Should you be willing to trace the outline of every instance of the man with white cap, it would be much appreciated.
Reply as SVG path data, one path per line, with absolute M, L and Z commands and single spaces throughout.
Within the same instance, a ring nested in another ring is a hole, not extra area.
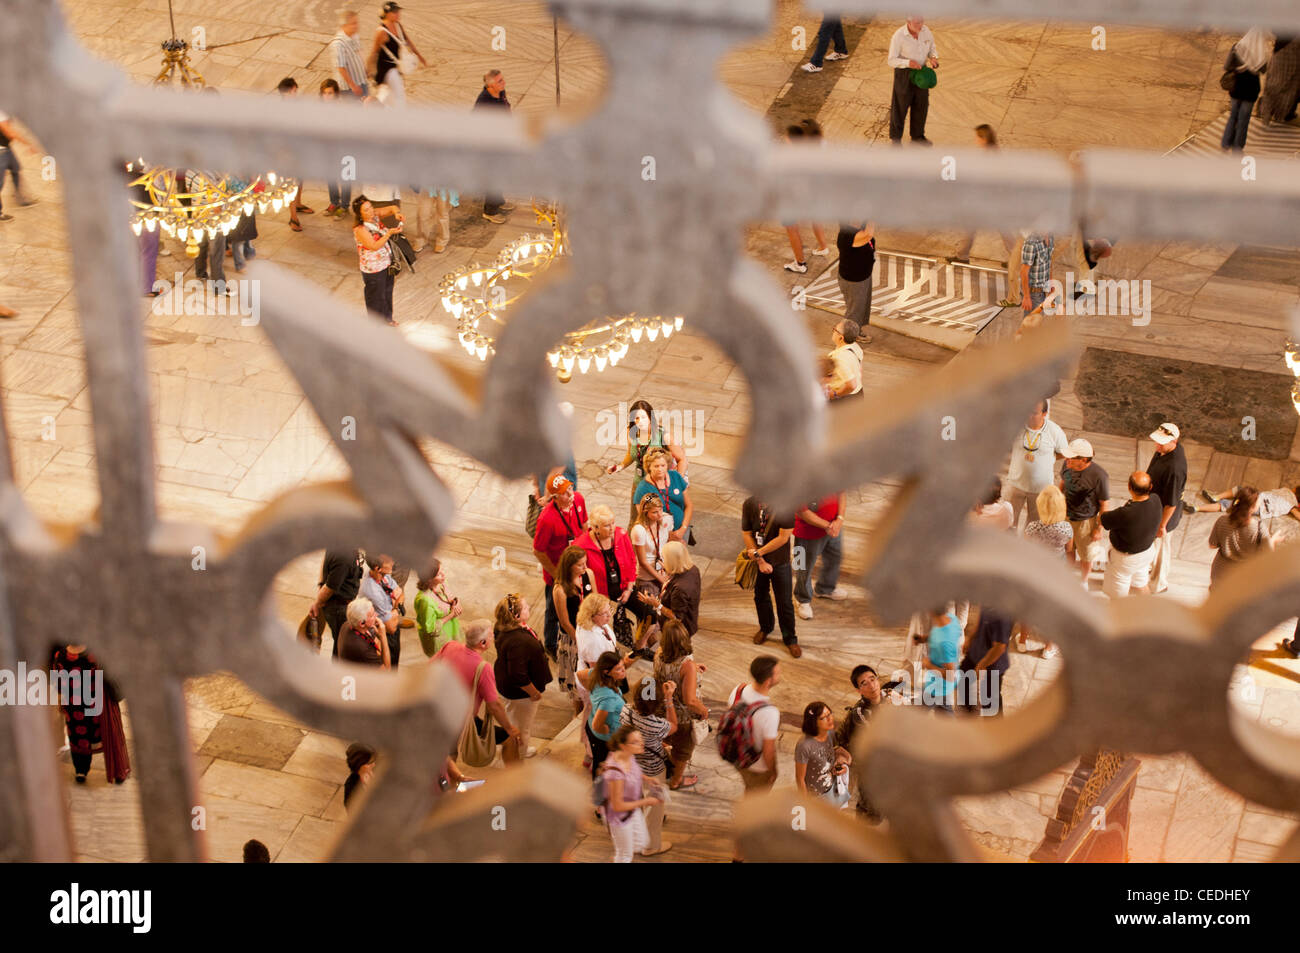
M 1152 482 L 1152 492 L 1159 497 L 1163 508 L 1162 520 L 1155 541 L 1156 552 L 1152 569 L 1152 592 L 1159 593 L 1168 589 L 1171 558 L 1167 541 L 1181 520 L 1181 503 L 1188 476 L 1188 465 L 1184 449 L 1180 445 L 1180 431 L 1176 423 L 1164 422 L 1149 436 L 1156 446 L 1147 470 Z
M 1086 589 L 1088 576 L 1091 570 L 1093 545 L 1100 540 L 1102 529 L 1100 517 L 1109 507 L 1109 485 L 1107 472 L 1093 461 L 1093 449 L 1089 441 L 1078 437 L 1069 444 L 1058 485 L 1066 497 L 1068 519 L 1074 531 L 1074 546 L 1076 558 L 1081 562 L 1082 582 Z

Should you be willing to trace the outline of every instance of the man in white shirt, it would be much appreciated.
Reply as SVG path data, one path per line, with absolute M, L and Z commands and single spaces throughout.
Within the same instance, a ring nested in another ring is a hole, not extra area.
M 780 713 L 778 708 L 770 702 L 770 690 L 781 681 L 780 661 L 772 656 L 757 656 L 750 665 L 751 682 L 744 685 L 739 694 L 739 700 L 748 705 L 763 703 L 752 715 L 752 737 L 759 757 L 754 763 L 740 771 L 746 792 L 770 789 L 774 784 L 777 776 L 776 743 L 780 726 Z
M 356 10 L 347 9 L 340 12 L 340 27 L 330 44 L 338 80 L 344 95 L 349 93 L 360 101 L 368 95 L 368 79 L 359 42 L 356 37 L 359 30 L 359 16 Z
M 932 34 L 920 16 L 910 16 L 903 27 L 899 28 L 891 38 L 887 62 L 895 70 L 891 103 L 889 136 L 892 143 L 900 145 L 903 133 L 904 120 L 910 110 L 910 134 L 912 142 L 926 146 L 932 145 L 931 141 L 925 138 L 925 123 L 928 110 L 929 90 L 918 87 L 912 81 L 913 71 L 926 66 L 938 68 L 937 51 Z
M 832 331 L 833 350 L 829 354 L 835 366 L 826 387 L 828 401 L 844 397 L 864 397 L 862 382 L 862 369 L 863 353 L 858 341 L 860 329 L 856 322 L 843 318 Z
M 1009 486 L 1007 497 L 1013 509 L 1013 528 L 1019 529 L 1021 509 L 1027 510 L 1026 524 L 1037 518 L 1036 500 L 1038 493 L 1055 482 L 1054 469 L 1057 461 L 1065 458 L 1069 441 L 1061 427 L 1049 418 L 1050 400 L 1044 397 L 1035 404 L 1034 409 L 1012 447 L 1007 479 Z

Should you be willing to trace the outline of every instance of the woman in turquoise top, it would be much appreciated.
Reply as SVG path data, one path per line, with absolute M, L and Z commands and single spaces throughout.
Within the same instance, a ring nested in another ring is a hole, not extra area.
M 956 616 L 945 607 L 931 611 L 931 626 L 927 642 L 927 654 L 924 660 L 925 678 L 922 700 L 925 705 L 950 714 L 954 713 L 955 692 L 957 676 L 957 665 L 960 658 L 963 636 L 962 627 Z
M 634 490 L 634 500 L 641 501 L 647 493 L 658 494 L 673 519 L 673 528 L 669 539 L 685 542 L 688 538 L 693 508 L 686 479 L 680 472 L 669 468 L 670 452 L 661 448 L 654 448 L 645 455 L 646 477 Z
M 425 574 L 417 579 L 418 592 L 414 601 L 414 606 L 420 641 L 426 656 L 431 658 L 450 641 L 465 642 L 464 638 L 460 631 L 459 620 L 462 610 L 459 600 L 448 596 L 445 590 L 445 574 L 438 559 L 432 556 Z
M 586 724 L 586 729 L 592 750 L 592 775 L 594 779 L 609 753 L 608 743 L 613 734 L 620 726 L 625 701 L 618 687 L 627 674 L 623 657 L 612 651 L 601 654 L 593 667 L 584 673 L 590 693 L 591 711 Z

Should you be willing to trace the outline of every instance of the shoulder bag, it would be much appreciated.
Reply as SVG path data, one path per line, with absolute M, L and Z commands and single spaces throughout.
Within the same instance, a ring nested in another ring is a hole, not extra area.
M 459 759 L 467 765 L 476 768 L 489 766 L 496 757 L 496 747 L 495 730 L 491 713 L 485 709 L 480 730 L 476 726 L 473 709 L 464 728 L 459 746 Z M 481 660 L 477 668 L 472 692 L 473 708 L 477 708 L 478 687 L 483 671 L 487 664 L 485 660 Z

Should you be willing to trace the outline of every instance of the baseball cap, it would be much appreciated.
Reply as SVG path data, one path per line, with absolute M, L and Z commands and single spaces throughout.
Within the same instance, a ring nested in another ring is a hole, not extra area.
M 1157 430 L 1150 434 L 1150 439 L 1156 443 L 1162 445 L 1172 442 L 1180 437 L 1180 431 L 1177 425 L 1169 422 L 1166 422 L 1161 424 Z
M 1067 450 L 1067 456 L 1071 458 L 1092 458 L 1094 455 L 1092 445 L 1085 439 L 1081 438 L 1077 438 L 1069 443 Z
M 403 9 L 398 3 L 393 0 L 389 0 L 382 6 L 382 12 L 385 14 L 392 12 L 399 11 Z
M 562 474 L 558 474 L 549 482 L 549 491 L 553 494 L 557 494 L 565 492 L 573 487 L 573 483 Z

